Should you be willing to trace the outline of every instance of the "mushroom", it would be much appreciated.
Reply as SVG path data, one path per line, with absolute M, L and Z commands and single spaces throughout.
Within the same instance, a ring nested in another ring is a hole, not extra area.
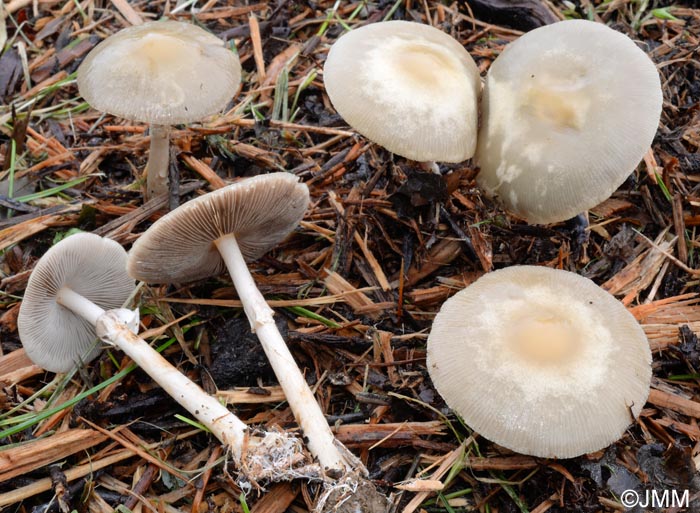
M 395 154 L 420 162 L 459 162 L 469 159 L 475 152 L 477 127 L 477 103 L 481 85 L 478 70 L 472 58 L 457 40 L 432 26 L 403 21 L 388 21 L 364 26 L 346 33 L 332 45 L 324 66 L 324 83 L 331 102 L 340 115 L 355 129 L 369 139 L 380 144 Z
M 279 172 L 245 179 L 192 200 L 159 219 L 135 242 L 129 254 L 127 268 L 130 275 L 142 281 L 154 283 L 174 283 L 187 282 L 219 274 L 227 268 L 253 330 L 257 335 L 303 433 L 310 451 L 318 460 L 326 475 L 354 476 L 355 472 L 366 473 L 363 465 L 336 440 L 304 377 L 297 366 L 273 319 L 274 313 L 256 286 L 245 262 L 258 258 L 286 237 L 300 223 L 309 202 L 309 189 L 292 174 Z M 359 484 L 354 480 L 351 488 Z
M 37 263 L 29 279 L 17 321 L 20 339 L 30 359 L 44 369 L 55 372 L 67 372 L 79 361 L 87 362 L 97 355 L 99 348 L 92 349 L 96 336 L 123 351 L 148 374 L 172 397 L 195 417 L 231 450 L 240 468 L 250 471 L 246 476 L 254 480 L 271 477 L 286 480 L 299 474 L 283 466 L 284 462 L 298 462 L 301 445 L 296 439 L 276 433 L 269 433 L 250 441 L 246 425 L 219 402 L 182 374 L 142 339 L 135 335 L 138 329 L 138 312 L 120 308 L 134 290 L 134 281 L 126 272 L 127 253 L 117 242 L 88 233 L 79 233 L 66 238 L 49 249 Z
M 616 441 L 639 414 L 648 397 L 651 377 L 651 354 L 645 334 L 633 316 L 611 295 L 586 278 L 570 272 L 535 266 L 515 266 L 486 274 L 445 302 L 435 319 L 428 340 L 428 371 L 438 392 L 469 426 L 486 438 L 516 452 L 543 457 L 569 458 L 598 450 Z
M 126 28 L 104 40 L 91 51 L 78 68 L 77 81 L 80 94 L 94 108 L 118 116 L 150 124 L 150 150 L 147 168 L 146 198 L 167 192 L 169 152 L 169 127 L 174 124 L 198 121 L 219 111 L 230 101 L 241 81 L 241 68 L 237 55 L 226 47 L 221 39 L 195 25 L 174 21 L 157 21 Z
M 479 132 L 476 160 L 481 169 L 477 177 L 478 184 L 501 201 L 508 210 L 532 223 L 551 223 L 569 219 L 607 199 L 625 180 L 644 156 L 654 137 L 661 113 L 662 95 L 659 75 L 654 64 L 641 49 L 625 35 L 598 23 L 581 20 L 568 20 L 537 28 L 509 44 L 491 66 L 487 75 L 482 103 L 482 125 Z

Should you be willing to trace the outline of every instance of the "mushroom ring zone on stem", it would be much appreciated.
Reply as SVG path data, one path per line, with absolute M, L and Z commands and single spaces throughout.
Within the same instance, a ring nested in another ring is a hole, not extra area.
M 419 23 L 402 21 L 389 21 L 371 24 L 350 31 L 337 40 L 331 47 L 324 66 L 324 85 L 334 108 L 359 133 L 394 153 L 419 162 L 437 161 L 454 163 L 469 159 L 474 153 L 476 145 L 478 102 L 481 85 L 478 70 L 472 58 L 458 41 L 436 28 Z
M 618 300 L 591 281 L 574 273 L 536 266 L 515 266 L 486 274 L 445 302 L 435 319 L 428 341 L 427 358 L 428 370 L 435 387 L 450 407 L 464 419 L 465 423 L 489 440 L 519 453 L 550 458 L 571 458 L 601 449 L 616 441 L 639 414 L 648 397 L 651 377 L 651 354 L 647 338 L 636 320 Z
M 147 173 L 147 195 L 160 194 L 167 191 L 169 151 L 169 127 L 174 124 L 196 122 L 218 112 L 231 100 L 241 81 L 241 67 L 237 55 L 226 47 L 222 40 L 210 33 L 192 24 L 174 21 L 156 21 L 126 28 L 105 39 L 90 52 L 78 69 L 77 81 L 80 94 L 94 108 L 120 117 L 151 124 L 151 143 Z
M 127 253 L 117 242 L 88 233 L 82 233 L 67 237 L 49 249 L 36 265 L 29 279 L 18 317 L 19 336 L 30 359 L 41 367 L 54 372 L 67 372 L 80 360 L 86 361 L 95 357 L 98 351 L 85 355 L 97 337 L 124 352 L 171 396 L 231 450 L 237 465 L 250 480 L 266 479 L 287 480 L 300 476 L 294 467 L 304 460 L 300 442 L 292 437 L 275 433 L 267 433 L 253 439 L 249 436 L 247 426 L 219 402 L 182 374 L 135 333 L 138 329 L 138 312 L 120 308 L 134 290 L 134 281 L 126 272 Z M 312 475 L 320 475 L 319 469 Z
M 634 170 L 650 146 L 658 126 L 662 105 L 662 93 L 659 73 L 650 58 L 627 36 L 599 23 L 581 20 L 568 20 L 537 28 L 509 44 L 491 65 L 486 78 L 482 101 L 482 114 L 475 159 L 481 169 L 477 177 L 478 184 L 489 194 L 497 197 L 506 209 L 532 223 L 549 223 L 563 221 L 593 207 L 608 198 Z

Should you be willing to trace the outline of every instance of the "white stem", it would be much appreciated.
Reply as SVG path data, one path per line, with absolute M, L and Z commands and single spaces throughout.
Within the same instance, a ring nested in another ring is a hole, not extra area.
M 431 172 L 438 175 L 442 175 L 441 174 L 438 164 L 434 161 L 424 161 L 426 162 L 421 162 L 419 163 L 421 167 L 423 170 Z
M 248 269 L 234 235 L 231 234 L 217 239 L 215 243 L 226 264 L 247 316 L 251 324 L 252 331 L 256 333 L 294 414 L 302 430 L 309 449 L 326 471 L 332 470 L 343 471 L 353 470 L 353 465 L 341 454 L 334 436 L 312 392 L 294 360 L 273 319 L 274 313 L 258 289 Z
M 147 177 L 146 198 L 149 199 L 155 196 L 168 192 L 169 160 L 170 160 L 169 149 L 169 141 L 170 127 L 161 125 L 150 125 L 150 146 L 148 163 L 146 167 L 147 171 Z
M 174 399 L 207 428 L 225 445 L 231 448 L 238 464 L 240 463 L 246 441 L 247 426 L 216 399 L 206 393 L 196 384 L 186 377 L 142 339 L 127 329 L 125 325 L 120 321 L 116 311 L 109 310 L 99 317 L 96 323 L 97 335 L 102 341 L 118 348 L 124 352 Z
M 100 307 L 80 294 L 74 291 L 68 287 L 64 286 L 59 291 L 56 297 L 57 302 L 94 325 L 96 324 L 97 320 L 105 311 Z
M 250 439 L 246 425 L 215 398 L 209 395 L 175 368 L 147 343 L 135 334 L 138 328 L 138 312 L 122 309 L 106 311 L 80 294 L 67 287 L 62 287 L 56 297 L 59 303 L 96 326 L 97 336 L 104 342 L 120 349 L 126 354 L 174 399 L 207 428 L 226 446 L 231 450 L 238 468 L 252 481 L 267 479 L 274 481 L 287 481 L 297 477 L 319 477 L 320 471 L 311 464 L 299 469 L 305 459 L 300 441 L 284 433 L 264 432 L 257 437 Z

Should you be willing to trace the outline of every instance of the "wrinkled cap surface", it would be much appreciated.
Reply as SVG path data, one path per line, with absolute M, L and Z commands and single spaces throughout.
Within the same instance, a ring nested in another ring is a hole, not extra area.
M 308 188 L 290 173 L 278 172 L 245 179 L 187 202 L 155 222 L 134 244 L 129 254 L 127 268 L 130 275 L 142 281 L 153 283 L 177 283 L 193 281 L 222 273 L 226 268 L 214 241 L 228 234 L 234 234 L 244 258 L 249 261 L 257 259 L 285 238 L 301 221 L 309 202 Z
M 241 81 L 241 68 L 237 55 L 225 47 L 224 42 L 212 34 L 191 24 L 173 21 L 156 21 L 124 29 L 104 40 L 91 51 L 79 67 L 77 81 L 80 93 L 92 107 L 117 116 L 142 122 L 166 125 L 198 121 L 221 110 L 233 96 Z
M 651 354 L 645 334 L 633 316 L 612 296 L 589 280 L 570 272 L 534 266 L 515 266 L 487 274 L 445 302 L 435 319 L 428 341 L 428 370 L 435 386 L 450 407 L 462 416 L 465 422 L 484 437 L 516 452 L 543 457 L 569 458 L 601 449 L 616 441 L 639 414 L 648 397 L 651 375 Z
M 68 372 L 76 363 L 89 361 L 99 354 L 99 346 L 88 354 L 96 339 L 95 327 L 81 317 L 56 302 L 56 296 L 62 287 L 67 287 L 106 310 L 120 308 L 128 298 L 135 286 L 134 281 L 126 272 L 126 251 L 117 242 L 89 233 L 81 233 L 67 237 L 49 249 L 37 263 L 29 279 L 18 316 L 18 332 L 27 354 L 34 363 L 47 370 L 55 372 Z
M 471 56 L 454 38 L 431 26 L 406 21 L 390 21 L 371 24 L 353 30 L 345 34 L 332 45 L 324 67 L 324 83 L 333 106 L 346 121 L 361 134 L 392 152 L 416 161 L 460 162 L 472 157 L 476 145 L 477 107 L 480 85 L 479 72 Z
M 482 125 L 479 133 L 476 160 L 481 169 L 476 181 L 491 195 L 496 195 L 508 210 L 532 223 L 548 223 L 566 220 L 598 204 L 609 197 L 626 179 L 641 160 L 651 144 L 658 126 L 662 104 L 662 93 L 659 75 L 654 64 L 629 37 L 598 23 L 580 20 L 569 20 L 538 28 L 511 42 L 492 64 L 487 75 L 482 102 Z

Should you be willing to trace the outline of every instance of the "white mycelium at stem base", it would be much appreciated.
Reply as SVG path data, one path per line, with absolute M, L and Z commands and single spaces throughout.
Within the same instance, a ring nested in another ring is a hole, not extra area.
M 335 438 L 309 387 L 294 360 L 273 319 L 274 313 L 258 289 L 249 271 L 234 235 L 228 235 L 216 240 L 215 243 L 225 262 L 251 325 L 251 329 L 256 333 L 306 439 L 310 450 L 318 459 L 322 467 L 327 470 L 335 469 L 350 470 L 349 465 L 334 443 Z

